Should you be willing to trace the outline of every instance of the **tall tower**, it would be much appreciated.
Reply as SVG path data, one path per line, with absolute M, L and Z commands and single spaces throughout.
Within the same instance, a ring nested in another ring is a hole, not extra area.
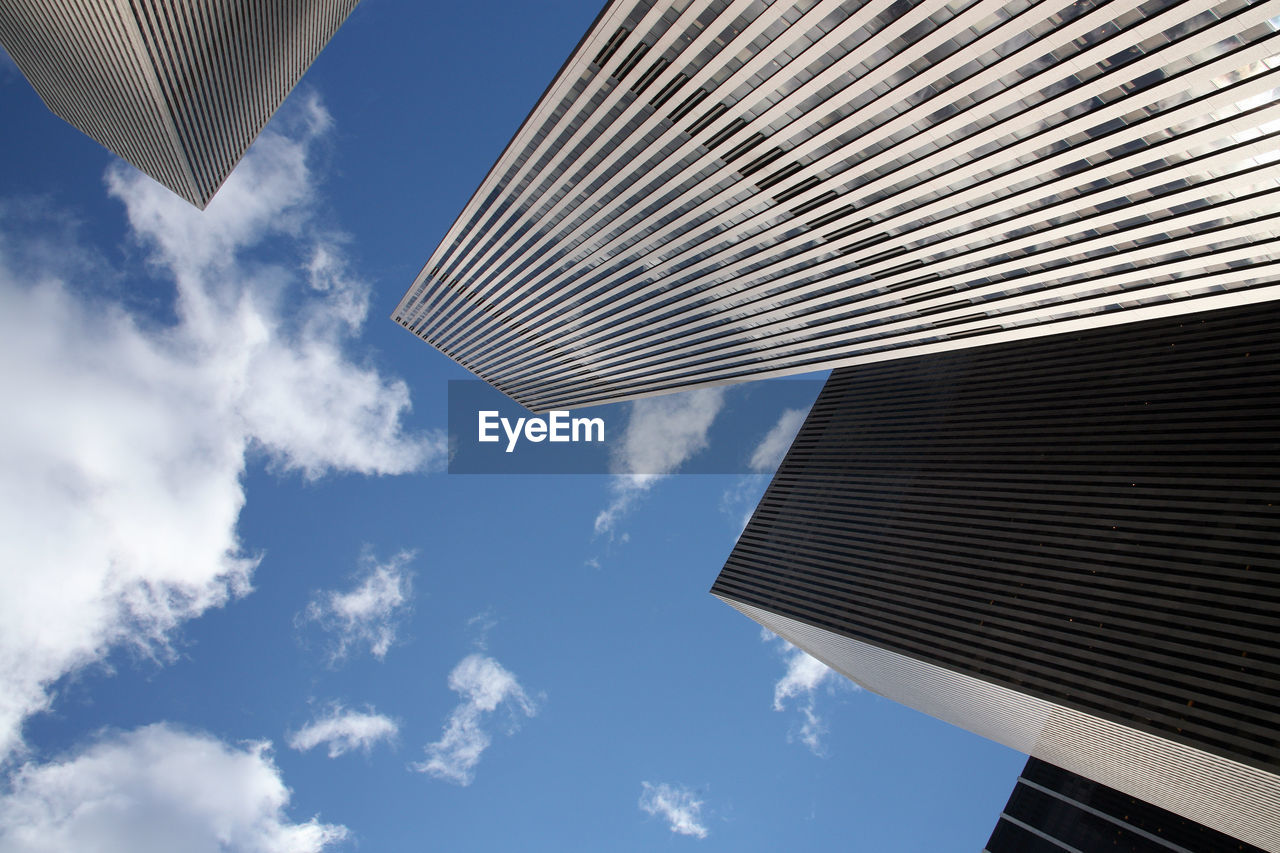
M 714 595 L 872 691 L 1268 850 L 1280 851 L 1280 403 L 1280 304 L 1268 303 L 834 371 L 712 588 Z
M 1143 801 L 1032 757 L 1022 772 L 983 853 L 1062 853 L 1071 849 L 1080 853 L 1261 853 L 1258 848 Z
M 952 4 L 914 0 L 616 0 L 607 6 L 548 88 L 391 314 L 395 321 L 534 411 L 635 398 L 685 388 L 888 360 L 1276 298 L 1280 293 L 1280 193 L 1276 167 L 1280 106 L 1279 0 L 967 0 Z
M 0 42 L 53 113 L 203 210 L 272 115 L 357 4 L 356 0 L 49 0 L 0 0 Z

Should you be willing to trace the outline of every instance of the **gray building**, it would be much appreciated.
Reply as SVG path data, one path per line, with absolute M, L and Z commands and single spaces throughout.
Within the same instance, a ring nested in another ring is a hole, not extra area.
M 983 853 L 1260 853 L 1260 849 L 1144 801 L 1031 757 L 1022 772 Z
M 1275 0 L 988 0 L 950 4 L 904 0 L 614 0 L 603 10 L 394 309 L 392 319 L 534 411 L 588 405 L 698 386 L 861 364 L 1271 299 L 1280 294 L 1280 188 L 1275 165 L 1280 114 L 1280 3 Z
M 53 112 L 193 204 L 204 208 L 284 99 L 359 1 L 353 0 L 0 0 L 0 43 Z
M 713 594 L 867 689 L 1272 852 L 1280 850 L 1280 429 L 1280 303 L 1272 302 L 834 371 L 712 588 Z

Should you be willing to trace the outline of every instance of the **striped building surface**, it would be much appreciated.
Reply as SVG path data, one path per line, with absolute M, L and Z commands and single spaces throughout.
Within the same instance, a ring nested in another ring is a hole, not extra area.
M 1022 772 L 983 853 L 1260 853 L 1259 848 L 1100 784 L 1032 757 Z
M 393 311 L 393 319 L 534 411 L 639 397 L 683 388 L 865 363 L 1274 298 L 1279 294 L 1280 0 L 705 0 L 614 0 L 602 12 Z
M 54 113 L 193 204 L 203 209 L 285 98 L 359 0 L 0 0 L 0 43 Z
M 1270 851 L 1280 851 L 1280 480 L 1280 303 L 1272 302 L 834 371 L 711 590 L 715 595 L 860 684 L 898 701 Z

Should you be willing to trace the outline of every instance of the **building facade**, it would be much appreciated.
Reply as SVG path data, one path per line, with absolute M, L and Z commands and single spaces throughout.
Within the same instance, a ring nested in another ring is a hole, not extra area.
M 1143 801 L 1032 757 L 1022 772 L 983 853 L 1188 853 L 1262 853 L 1258 848 Z
M 357 4 L 356 0 L 95 0 L 0 0 L 0 42 L 53 113 L 203 210 L 284 99 Z
M 711 590 L 713 594 L 858 683 L 880 694 L 1261 847 L 1280 851 L 1280 415 L 1280 303 L 1266 303 L 834 371 Z
M 1280 3 L 1275 0 L 987 0 L 948 4 L 910 0 L 614 0 L 603 10 L 393 311 L 392 319 L 534 411 L 635 398 L 685 388 L 854 365 L 1271 299 L 1280 294 L 1280 196 L 1276 165 L 1280 111 Z

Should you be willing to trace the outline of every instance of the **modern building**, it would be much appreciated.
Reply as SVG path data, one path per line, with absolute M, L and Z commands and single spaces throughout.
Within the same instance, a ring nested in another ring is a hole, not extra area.
M 1032 757 L 1023 771 L 983 853 L 1176 853 L 1261 853 L 1258 848 L 1143 801 Z
M 273 114 L 359 0 L 9 0 L 0 0 L 0 43 L 53 112 L 199 208 L 205 207 Z
M 1274 302 L 834 370 L 712 588 L 713 594 L 859 684 L 879 694 L 1270 851 L 1280 851 L 1280 463 L 1280 303 Z
M 1276 164 L 1280 115 L 1280 1 L 1269 0 L 980 0 L 951 3 L 899 0 L 614 0 L 605 8 L 529 115 L 393 312 L 392 319 L 535 411 L 633 398 L 698 386 L 862 364 L 1264 300 L 1280 296 L 1280 189 Z

